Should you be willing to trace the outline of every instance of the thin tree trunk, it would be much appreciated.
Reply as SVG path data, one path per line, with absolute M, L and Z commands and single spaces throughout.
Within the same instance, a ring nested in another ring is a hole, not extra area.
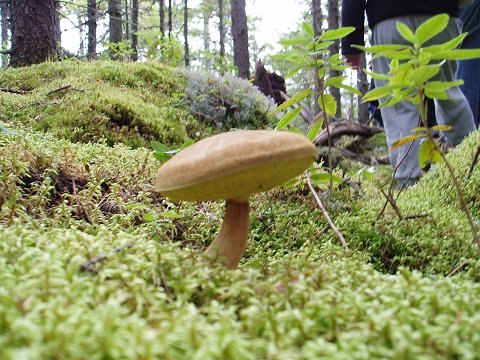
M 128 0 L 124 0 L 125 18 L 125 31 L 124 38 L 127 42 L 130 38 L 130 9 L 129 5 Z
M 78 53 L 80 56 L 84 56 L 85 54 L 84 34 L 84 25 L 82 17 L 83 16 L 77 15 L 79 40 L 79 49 Z
M 161 36 L 163 37 L 165 34 L 165 1 L 163 0 L 159 0 L 159 12 L 160 24 L 160 28 Z
M 139 5 L 139 0 L 132 0 L 131 3 L 131 22 L 132 20 L 131 29 L 131 44 L 133 52 L 131 57 L 132 61 L 137 61 L 138 59 L 138 27 Z
M 232 33 L 233 43 L 234 63 L 238 70 L 238 76 L 245 79 L 249 79 L 250 75 L 249 50 L 248 43 L 248 31 L 245 0 L 231 0 Z
M 88 38 L 88 47 L 87 51 L 89 59 L 96 59 L 97 35 L 97 4 L 96 0 L 88 0 L 87 5 L 87 16 Z
M 202 4 L 203 27 L 203 39 L 205 62 L 205 66 L 207 69 L 211 69 L 212 65 L 210 46 L 211 41 L 210 34 L 210 18 L 212 13 L 209 8 L 208 1 L 204 0 Z
M 12 27 L 12 36 L 11 57 L 10 62 L 13 67 L 27 66 L 40 63 L 49 60 L 57 59 L 57 42 L 56 33 L 58 17 L 56 15 L 56 9 L 57 3 L 53 0 L 11 0 Z
M 122 28 L 122 4 L 121 0 L 109 0 L 109 7 L 108 11 L 109 17 L 109 23 L 110 37 L 109 39 L 110 43 L 115 44 L 121 43 L 123 39 Z M 121 55 L 117 53 L 118 49 L 114 52 L 111 48 L 110 52 L 111 59 L 118 60 L 120 56 Z
M 314 33 L 314 37 L 316 38 L 320 36 L 322 32 L 322 17 L 321 0 L 312 0 L 312 17 Z M 317 100 L 315 100 L 319 98 L 321 89 L 320 90 L 319 83 L 318 69 L 316 66 L 314 75 L 315 77 L 315 93 L 314 100 L 315 98 L 314 105 L 314 114 L 318 114 L 321 110 Z
M 362 96 L 368 92 L 369 85 L 367 75 L 364 71 L 357 71 L 357 89 L 361 92 Z M 367 123 L 369 119 L 368 103 L 363 103 L 360 96 L 358 98 L 358 121 L 361 123 Z M 365 53 L 361 53 L 361 69 L 366 69 L 366 60 Z
M 338 29 L 339 25 L 339 0 L 328 0 L 328 29 Z M 330 87 L 330 93 L 335 97 L 337 104 L 337 110 L 335 115 L 337 118 L 341 118 L 341 99 L 340 90 L 334 86 Z M 330 56 L 332 56 L 339 53 L 339 41 L 335 41 L 329 48 L 330 52 Z M 332 77 L 341 76 L 341 72 L 334 70 L 329 70 L 329 76 Z
M 61 49 L 61 34 L 60 19 L 61 9 L 61 5 L 59 0 L 55 0 L 56 5 L 55 18 L 56 16 L 55 25 L 55 37 L 57 44 L 57 49 Z
M 220 58 L 219 60 L 220 64 L 220 70 L 222 74 L 224 71 L 225 47 L 225 36 L 224 19 L 224 15 L 223 0 L 218 0 L 218 4 L 219 32 L 219 42 L 220 50 L 219 54 Z
M 189 54 L 188 33 L 188 1 L 184 0 L 184 26 L 183 24 L 184 30 L 184 57 L 185 67 L 189 68 L 190 63 L 189 58 Z
M 168 5 L 168 33 L 169 39 L 172 35 L 173 27 L 173 20 L 172 11 L 173 13 L 172 4 L 172 0 L 169 0 Z
M 8 33 L 10 26 L 10 20 L 9 22 L 10 14 L 10 7 L 8 1 L 0 1 L 1 23 L 1 49 L 4 50 L 8 49 L 9 37 Z M 2 67 L 8 66 L 8 54 L 2 54 Z

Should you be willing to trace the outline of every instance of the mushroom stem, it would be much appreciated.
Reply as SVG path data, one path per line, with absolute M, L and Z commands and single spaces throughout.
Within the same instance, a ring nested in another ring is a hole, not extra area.
M 247 244 L 249 228 L 249 203 L 248 199 L 236 200 L 230 199 L 226 201 L 226 211 L 224 221 L 219 233 L 216 238 L 207 249 L 205 253 L 208 257 L 221 260 L 227 268 L 231 269 L 236 268 L 244 254 Z

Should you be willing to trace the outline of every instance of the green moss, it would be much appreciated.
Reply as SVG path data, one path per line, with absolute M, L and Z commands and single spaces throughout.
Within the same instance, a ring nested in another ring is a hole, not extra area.
M 5 121 L 27 124 L 35 130 L 52 133 L 60 137 L 74 141 L 88 142 L 106 139 L 109 145 L 121 142 L 133 147 L 147 146 L 149 141 L 154 140 L 160 141 L 172 146 L 178 146 L 198 132 L 208 131 L 206 126 L 200 124 L 194 119 L 181 99 L 186 83 L 179 73 L 169 68 L 154 63 L 142 64 L 134 64 L 107 62 L 65 62 L 32 66 L 27 69 L 8 69 L 0 72 L 0 82 L 7 88 L 30 90 L 30 94 L 7 94 L 1 98 L 0 108 L 6 115 Z M 71 86 L 63 90 L 49 94 L 48 92 L 67 85 Z

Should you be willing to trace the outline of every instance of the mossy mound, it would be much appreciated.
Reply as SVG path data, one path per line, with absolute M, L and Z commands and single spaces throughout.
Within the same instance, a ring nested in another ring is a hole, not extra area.
M 173 146 L 178 146 L 197 133 L 209 132 L 208 127 L 199 123 L 191 113 L 182 98 L 187 83 L 178 71 L 155 63 L 78 62 L 73 60 L 60 63 L 46 63 L 23 69 L 8 69 L 0 71 L 0 82 L 4 88 L 25 91 L 23 94 L 2 92 L 0 107 L 4 115 L 3 121 L 27 125 L 37 131 L 47 132 L 72 141 L 88 142 L 106 139 L 107 144 L 123 143 L 132 147 L 148 146 L 149 141 L 154 140 Z

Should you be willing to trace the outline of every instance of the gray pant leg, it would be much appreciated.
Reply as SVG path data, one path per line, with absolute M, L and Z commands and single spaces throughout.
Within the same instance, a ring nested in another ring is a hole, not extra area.
M 452 130 L 446 132 L 447 139 L 454 144 L 460 143 L 464 136 L 475 130 L 473 115 L 463 94 L 457 86 L 447 91 L 452 100 L 441 101 L 435 100 L 437 123 L 452 125 Z M 411 130 L 418 126 L 420 117 L 418 110 L 413 104 L 406 102 L 401 102 L 392 107 L 381 108 L 381 113 L 384 121 L 387 140 L 389 148 L 396 140 L 411 134 Z M 386 20 L 376 25 L 372 32 L 372 44 L 406 44 L 405 40 L 399 35 L 396 29 L 397 20 L 404 23 L 414 31 L 421 24 L 430 17 L 425 15 L 412 15 L 399 17 Z M 416 140 L 409 151 L 410 143 L 390 151 L 390 162 L 395 168 L 400 161 L 403 161 L 397 170 L 396 177 L 400 183 L 406 180 L 419 178 L 421 174 L 418 158 L 419 141 Z M 460 30 L 456 19 L 452 19 L 445 30 L 434 38 L 427 44 L 443 43 L 458 35 Z M 445 62 L 439 74 L 435 80 L 453 81 L 456 69 L 456 62 Z M 380 57 L 372 61 L 373 71 L 386 75 L 389 71 L 390 59 Z M 386 81 L 374 79 L 377 87 L 386 85 Z M 385 99 L 380 99 L 380 103 L 384 103 Z

